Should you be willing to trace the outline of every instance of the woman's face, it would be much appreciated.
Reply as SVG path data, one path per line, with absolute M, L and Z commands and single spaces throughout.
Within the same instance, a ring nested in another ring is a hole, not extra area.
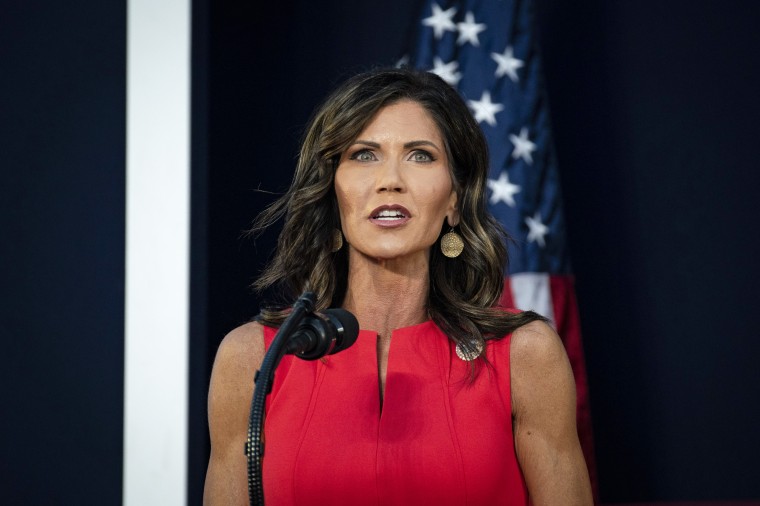
M 457 197 L 452 184 L 448 161 L 440 131 L 426 110 L 416 102 L 406 100 L 382 108 L 348 149 L 342 154 L 335 176 L 335 188 L 343 233 L 352 251 L 377 260 L 390 260 L 409 256 L 422 255 L 426 258 L 430 247 L 436 242 L 445 218 L 451 226 L 458 224 Z

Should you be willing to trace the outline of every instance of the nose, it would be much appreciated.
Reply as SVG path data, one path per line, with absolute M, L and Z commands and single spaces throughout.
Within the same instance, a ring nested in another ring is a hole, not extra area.
M 388 160 L 378 167 L 377 182 L 377 192 L 403 192 L 405 187 L 403 180 L 402 169 L 399 162 L 395 160 Z

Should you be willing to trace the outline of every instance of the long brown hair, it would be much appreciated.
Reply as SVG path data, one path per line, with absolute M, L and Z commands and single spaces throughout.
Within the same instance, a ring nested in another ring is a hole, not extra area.
M 496 306 L 501 297 L 507 260 L 506 233 L 486 208 L 486 188 L 488 170 L 488 148 L 483 134 L 461 97 L 453 88 L 434 74 L 410 69 L 380 69 L 357 75 L 335 90 L 316 111 L 305 133 L 293 181 L 288 191 L 255 220 L 252 231 L 259 232 L 284 216 L 284 223 L 275 254 L 254 286 L 260 290 L 275 288 L 281 303 L 263 310 L 259 318 L 263 324 L 279 325 L 287 314 L 286 306 L 305 290 L 316 293 L 319 309 L 341 305 L 347 288 L 348 256 L 344 247 L 333 254 L 333 231 L 340 228 L 339 215 L 334 189 L 334 174 L 341 156 L 381 108 L 401 100 L 412 100 L 425 108 L 440 130 L 448 157 L 453 184 L 458 196 L 460 222 L 457 228 L 466 246 L 461 255 L 453 259 L 444 257 L 438 247 L 431 248 L 429 268 L 430 280 L 427 308 L 429 316 L 451 339 L 467 350 L 473 350 L 485 340 L 500 338 L 529 322 L 544 318 L 533 312 L 507 312 Z M 440 235 L 449 230 L 443 226 Z

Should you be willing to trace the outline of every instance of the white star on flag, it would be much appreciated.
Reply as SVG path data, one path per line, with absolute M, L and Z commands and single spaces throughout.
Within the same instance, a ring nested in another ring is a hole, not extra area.
M 488 179 L 487 183 L 488 187 L 491 191 L 490 202 L 492 205 L 502 201 L 511 207 L 515 207 L 516 203 L 514 197 L 515 194 L 520 192 L 521 187 L 510 182 L 506 171 L 502 171 L 497 180 Z
M 476 23 L 472 12 L 467 12 L 464 22 L 460 22 L 456 24 L 459 35 L 457 42 L 458 45 L 463 45 L 467 42 L 471 43 L 475 46 L 479 46 L 478 34 L 486 29 L 486 24 Z
M 524 62 L 518 59 L 513 56 L 513 47 L 508 45 L 503 54 L 497 53 L 495 52 L 491 53 L 491 57 L 497 62 L 497 68 L 494 76 L 498 78 L 507 74 L 513 82 L 518 82 L 519 78 L 516 70 L 524 66 Z
M 504 106 L 499 103 L 492 103 L 490 93 L 488 90 L 482 92 L 481 101 L 469 100 L 468 102 L 473 111 L 474 116 L 477 122 L 485 121 L 492 126 L 496 126 L 497 123 L 495 118 L 495 114 L 503 110 Z
M 528 128 L 522 127 L 519 137 L 513 134 L 508 135 L 511 141 L 514 145 L 514 149 L 511 156 L 515 159 L 522 158 L 530 165 L 533 163 L 532 152 L 536 150 L 536 144 L 529 140 L 528 135 Z
M 430 71 L 440 77 L 449 84 L 456 87 L 463 75 L 458 70 L 458 60 L 453 60 L 448 63 L 444 63 L 440 57 L 436 56 L 434 58 L 434 68 Z
M 445 31 L 455 31 L 456 27 L 452 19 L 457 10 L 456 7 L 452 7 L 444 11 L 434 2 L 432 5 L 433 12 L 432 16 L 423 19 L 422 22 L 423 25 L 432 27 L 434 31 L 434 35 L 436 39 L 441 39 Z
M 544 236 L 549 232 L 549 228 L 542 222 L 540 212 L 538 212 L 532 217 L 526 217 L 525 222 L 529 229 L 527 237 L 528 242 L 538 242 L 541 248 L 545 247 L 545 241 Z

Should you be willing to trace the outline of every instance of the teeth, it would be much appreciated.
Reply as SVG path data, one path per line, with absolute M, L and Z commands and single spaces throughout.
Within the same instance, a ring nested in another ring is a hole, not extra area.
M 382 211 L 376 215 L 376 218 L 390 218 L 394 219 L 399 218 L 403 218 L 404 216 L 402 213 L 396 210 L 384 210 Z

